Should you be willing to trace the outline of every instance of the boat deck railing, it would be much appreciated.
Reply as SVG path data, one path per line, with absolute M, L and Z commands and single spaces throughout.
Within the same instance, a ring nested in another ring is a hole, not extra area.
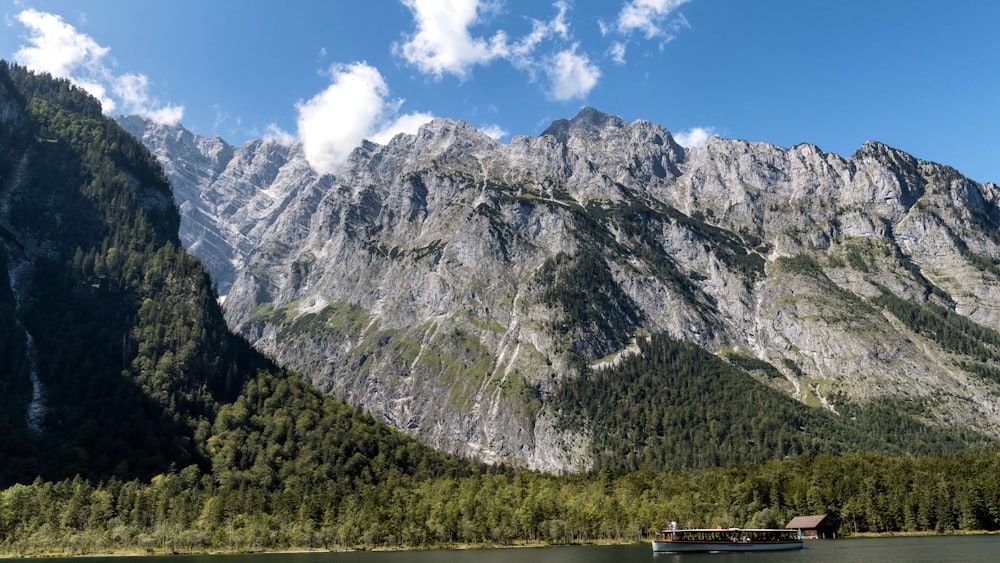
M 774 530 L 726 528 L 722 529 L 670 530 L 661 531 L 660 541 L 675 542 L 713 542 L 736 543 L 740 542 L 751 543 L 776 543 L 801 541 L 801 536 L 797 530 Z

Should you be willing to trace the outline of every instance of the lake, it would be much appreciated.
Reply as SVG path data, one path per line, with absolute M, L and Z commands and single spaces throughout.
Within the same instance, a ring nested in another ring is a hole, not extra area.
M 577 546 L 534 548 L 398 552 L 315 553 L 199 556 L 158 556 L 141 558 L 142 563 L 481 563 L 505 563 L 511 561 L 522 563 L 632 563 L 636 562 L 675 563 L 691 562 L 704 563 L 738 563 L 789 562 L 829 563 L 872 562 L 883 563 L 1000 561 L 1000 535 L 974 535 L 970 536 L 945 536 L 824 540 L 807 540 L 805 549 L 782 552 L 680 554 L 653 554 L 648 543 L 623 546 Z M 83 560 L 87 563 L 123 563 L 121 557 L 96 557 Z M 47 558 L 47 563 L 82 563 L 80 558 Z

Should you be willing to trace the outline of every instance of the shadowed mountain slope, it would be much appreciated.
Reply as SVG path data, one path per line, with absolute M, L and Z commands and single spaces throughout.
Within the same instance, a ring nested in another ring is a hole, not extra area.
M 189 466 L 234 490 L 251 483 L 263 492 L 273 487 L 318 482 L 347 490 L 359 482 L 382 479 L 386 474 L 429 475 L 469 469 L 468 464 L 440 455 L 350 407 L 322 395 L 299 378 L 280 370 L 227 328 L 208 274 L 178 241 L 179 218 L 167 180 L 152 153 L 101 113 L 99 102 L 71 83 L 0 62 L 0 268 L 0 352 L 0 484 L 81 477 L 94 480 L 143 478 Z

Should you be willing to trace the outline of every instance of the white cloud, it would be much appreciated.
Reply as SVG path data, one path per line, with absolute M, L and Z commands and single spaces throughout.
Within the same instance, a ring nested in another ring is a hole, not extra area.
M 479 127 L 478 129 L 494 140 L 497 141 L 509 134 L 509 132 L 501 126 L 497 124 L 490 124 Z
M 335 66 L 332 70 L 332 84 L 308 101 L 297 104 L 298 116 L 298 131 L 307 158 L 315 169 L 322 173 L 332 172 L 345 160 L 347 156 L 371 131 L 372 125 L 382 114 L 388 89 L 380 73 L 375 68 L 362 63 L 346 66 Z
M 689 0 L 631 0 L 622 8 L 617 21 L 617 30 L 621 33 L 627 35 L 636 31 L 642 32 L 648 40 L 659 36 L 668 41 L 672 40 L 679 29 L 685 27 L 689 27 L 685 18 L 679 14 L 674 18 L 670 17 L 676 10 Z
M 551 31 L 559 35 L 564 39 L 569 39 L 569 27 L 566 21 L 566 15 L 569 9 L 569 4 L 564 0 L 559 0 L 552 5 L 557 8 L 558 12 L 555 18 L 549 22 L 548 26 Z
M 676 142 L 685 148 L 702 147 L 710 136 L 714 136 L 714 128 L 710 127 L 693 127 L 693 128 L 681 131 L 673 135 Z
M 132 112 L 145 117 L 157 123 L 168 125 L 176 125 L 180 123 L 183 117 L 184 110 L 184 106 L 174 106 L 167 106 L 152 108 L 145 108 Z
M 267 126 L 263 135 L 264 139 L 274 141 L 283 146 L 292 146 L 297 140 L 295 135 L 284 130 L 275 123 L 270 123 Z
M 489 40 L 472 36 L 468 29 L 480 20 L 481 0 L 452 0 L 444 3 L 439 0 L 403 0 L 404 4 L 413 12 L 417 27 L 416 33 L 400 46 L 396 44 L 394 51 L 423 72 L 441 78 L 446 72 L 464 79 L 473 65 L 487 63 L 499 57 L 507 56 L 509 49 L 505 32 L 498 32 Z
M 23 45 L 14 53 L 14 58 L 18 63 L 35 70 L 49 73 L 55 77 L 70 79 L 81 68 L 85 68 L 94 73 L 102 73 L 105 67 L 101 61 L 111 50 L 102 46 L 88 36 L 80 33 L 72 26 L 64 22 L 60 16 L 29 9 L 21 12 L 17 15 L 17 20 L 29 30 L 28 45 Z
M 149 80 L 145 75 L 135 74 L 115 75 L 104 61 L 110 52 L 110 48 L 99 45 L 93 38 L 77 30 L 57 15 L 28 9 L 17 14 L 17 20 L 28 29 L 27 44 L 20 46 L 13 56 L 15 61 L 33 70 L 48 73 L 56 77 L 70 80 L 101 101 L 104 113 L 110 113 L 121 108 L 126 112 L 140 115 L 161 123 L 177 124 L 183 115 L 183 106 L 165 105 L 149 94 Z
M 107 89 L 104 84 L 83 78 L 68 78 L 76 85 L 83 89 L 101 103 L 102 110 L 106 113 L 114 112 L 118 107 L 118 103 L 108 93 Z
M 414 134 L 418 131 L 419 127 L 427 123 L 436 117 L 432 114 L 421 112 L 414 112 L 416 113 L 405 114 L 398 117 L 383 126 L 369 137 L 370 140 L 380 144 L 387 144 L 394 137 L 399 134 Z
M 215 113 L 215 117 L 213 121 L 212 132 L 217 131 L 225 122 L 229 120 L 230 114 L 226 111 L 225 111 L 221 105 L 216 103 L 212 105 L 212 107 Z
M 613 61 L 617 64 L 621 65 L 626 63 L 625 57 L 626 49 L 625 44 L 621 42 L 615 41 L 609 49 L 609 53 Z
M 114 78 L 112 86 L 113 92 L 120 98 L 124 113 L 140 115 L 158 123 L 172 125 L 178 124 L 183 116 L 184 106 L 164 105 L 148 93 L 149 81 L 147 76 L 139 74 L 125 74 Z M 106 112 L 114 111 L 115 108 L 104 107 Z
M 592 89 L 601 75 L 600 70 L 585 55 L 577 53 L 578 43 L 566 48 L 572 37 L 567 16 L 571 6 L 567 0 L 557 0 L 552 4 L 557 13 L 547 21 L 531 19 L 531 32 L 517 40 L 511 40 L 505 30 L 496 31 L 490 38 L 474 36 L 470 28 L 482 22 L 483 14 L 498 6 L 488 0 L 402 0 L 414 15 L 416 31 L 404 44 L 394 46 L 394 53 L 414 65 L 422 72 L 440 79 L 445 74 L 451 74 L 465 80 L 474 66 L 488 64 L 501 59 L 526 72 L 532 82 L 542 72 L 550 81 L 549 96 L 557 101 L 583 97 Z M 541 53 L 544 45 L 548 53 Z
M 389 89 L 378 69 L 361 62 L 348 65 L 336 65 L 331 68 L 331 83 L 326 89 L 307 101 L 298 103 L 298 132 L 306 158 L 318 173 L 336 173 L 352 150 L 365 138 L 380 142 L 386 142 L 399 132 L 413 132 L 422 124 L 433 119 L 433 115 L 421 113 L 398 115 L 402 100 L 392 101 L 388 99 Z
M 549 94 L 553 99 L 561 101 L 585 97 L 596 84 L 601 74 L 599 68 L 592 64 L 586 55 L 581 55 L 576 53 L 577 44 L 574 44 L 571 49 L 565 50 L 558 53 L 551 59 L 546 67 L 546 72 L 551 82 Z
M 569 27 L 566 21 L 566 15 L 570 5 L 561 0 L 554 4 L 558 11 L 557 15 L 552 20 L 545 22 L 532 19 L 532 31 L 509 48 L 507 57 L 516 68 L 528 71 L 533 80 L 539 63 L 534 60 L 536 48 L 546 40 L 557 36 L 564 40 L 569 40 Z

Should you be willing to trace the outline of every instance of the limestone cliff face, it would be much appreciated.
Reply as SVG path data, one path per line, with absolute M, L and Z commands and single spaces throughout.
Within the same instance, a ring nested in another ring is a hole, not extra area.
M 137 116 L 116 117 L 118 124 L 141 140 L 157 154 L 174 190 L 174 196 L 182 216 L 181 239 L 185 246 L 204 262 L 223 297 L 227 294 L 238 272 L 245 267 L 248 256 L 259 247 L 266 229 L 295 202 L 303 199 L 304 193 L 329 187 L 329 179 L 319 178 L 310 168 L 299 147 L 290 148 L 269 140 L 252 141 L 236 149 L 218 137 L 209 138 L 197 136 L 180 127 L 162 126 Z
M 588 435 L 562 430 L 545 399 L 554 382 L 574 376 L 574 357 L 597 363 L 627 348 L 635 335 L 653 331 L 688 340 L 715 352 L 749 354 L 774 364 L 786 378 L 769 384 L 808 403 L 836 411 L 838 402 L 890 397 L 921 405 L 926 419 L 937 424 L 961 424 L 1000 436 L 999 383 L 968 367 L 972 360 L 889 312 L 885 295 L 954 312 L 983 326 L 1000 331 L 1000 242 L 996 184 L 976 184 L 947 168 L 870 141 L 846 159 L 805 144 L 786 149 L 761 143 L 713 138 L 703 147 L 685 150 L 658 124 L 630 122 L 586 108 L 572 120 L 557 121 L 539 137 L 517 137 L 502 145 L 464 123 L 440 119 L 384 145 L 365 143 L 353 153 L 338 176 L 316 176 L 298 148 L 257 140 L 239 148 L 128 117 L 120 121 L 161 158 L 183 214 L 181 238 L 207 265 L 220 288 L 230 324 L 279 361 L 297 368 L 318 386 L 445 450 L 555 471 L 586 468 Z

